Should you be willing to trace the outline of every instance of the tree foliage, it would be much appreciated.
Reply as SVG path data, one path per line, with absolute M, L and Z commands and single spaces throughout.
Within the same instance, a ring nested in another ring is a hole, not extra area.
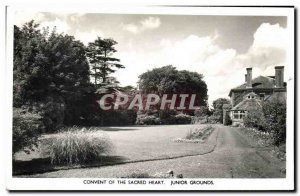
M 213 114 L 216 118 L 217 116 L 218 121 L 221 122 L 223 121 L 223 105 L 225 104 L 229 104 L 231 103 L 229 99 L 225 98 L 219 98 L 215 100 L 214 100 L 212 104 L 213 104 Z
M 85 54 L 85 46 L 79 41 L 75 40 L 73 36 L 62 34 L 58 34 L 54 29 L 50 32 L 46 28 L 42 33 L 39 29 L 39 25 L 33 21 L 25 24 L 20 28 L 16 26 L 14 28 L 14 87 L 13 101 L 15 107 L 20 107 L 24 105 L 40 107 L 44 113 L 44 117 L 48 116 L 53 123 L 59 123 L 50 116 L 53 115 L 53 110 L 48 107 L 60 108 L 62 111 L 58 114 L 65 114 L 59 117 L 66 122 L 74 121 L 80 117 L 80 112 L 85 109 L 79 104 L 86 95 L 92 91 L 92 88 L 89 81 L 89 66 Z M 58 104 L 63 107 L 56 107 Z M 46 112 L 48 109 L 49 113 Z
M 206 117 L 211 115 L 210 108 L 209 110 L 208 106 L 201 106 L 200 108 L 194 111 L 194 116 L 199 117 Z
M 13 108 L 13 153 L 15 153 L 21 150 L 23 150 L 27 153 L 28 153 L 36 147 L 37 147 L 38 143 L 38 138 L 40 135 L 44 130 L 44 125 L 42 121 L 42 117 L 38 114 L 31 111 L 28 111 L 28 108 Z
M 184 70 L 179 72 L 174 66 L 168 65 L 170 66 L 166 66 L 159 68 L 155 68 L 140 75 L 139 78 L 139 88 L 145 93 L 158 93 L 159 95 L 166 94 L 185 94 L 183 93 L 192 94 L 196 94 L 196 98 L 201 106 L 207 105 L 207 85 L 203 79 L 203 75 L 196 72 L 192 72 Z
M 262 104 L 262 108 L 257 108 L 257 110 L 251 110 L 247 112 L 247 114 L 244 119 L 244 125 L 247 127 L 252 127 L 258 129 L 258 130 L 270 133 L 270 137 L 272 140 L 274 145 L 278 146 L 281 144 L 286 142 L 286 105 L 285 101 L 274 99 L 272 100 L 266 101 Z
M 91 75 L 94 79 L 94 83 L 96 86 L 100 83 L 111 83 L 110 79 L 109 74 L 113 73 L 116 71 L 114 68 L 120 69 L 125 67 L 118 62 L 121 61 L 117 58 L 113 58 L 113 54 L 118 51 L 115 49 L 116 41 L 112 39 L 103 39 L 99 37 L 93 42 L 89 43 L 87 48 L 86 50 L 86 54 L 92 67 L 91 68 L 92 72 Z
M 263 104 L 263 111 L 266 122 L 266 128 L 269 132 L 273 134 L 274 139 L 273 137 L 274 143 L 275 145 L 279 145 L 286 142 L 286 102 L 281 101 L 276 99 L 270 101 L 268 101 Z
M 251 127 L 259 129 L 257 130 L 265 131 L 266 125 L 266 120 L 263 112 L 261 108 L 257 108 L 256 110 L 249 110 L 248 109 L 247 114 L 243 119 L 244 125 L 247 127 Z

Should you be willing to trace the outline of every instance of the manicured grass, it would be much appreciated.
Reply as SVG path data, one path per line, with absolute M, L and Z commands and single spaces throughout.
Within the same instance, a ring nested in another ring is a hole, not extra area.
M 178 157 L 182 157 L 192 155 L 204 154 L 213 151 L 217 134 L 215 130 L 210 137 L 203 143 L 179 143 L 174 141 L 178 138 L 185 138 L 189 131 L 198 127 L 205 127 L 206 125 L 162 125 L 157 126 L 143 126 L 121 127 L 93 127 L 92 135 L 95 137 L 105 134 L 107 139 L 112 142 L 113 151 L 109 153 L 107 157 L 101 158 L 99 163 L 89 162 L 84 166 L 98 166 L 107 164 L 112 165 L 127 162 L 133 162 L 151 160 L 170 159 Z M 49 157 L 49 146 L 55 144 L 53 138 L 61 138 L 60 134 L 49 134 L 41 137 L 41 141 L 40 149 L 44 149 L 40 151 L 38 150 L 28 155 L 23 153 L 18 153 L 15 160 L 22 161 L 30 160 L 30 158 L 45 158 Z M 41 153 L 41 151 L 46 152 L 47 153 Z M 62 168 L 54 168 L 58 170 Z
M 106 132 L 110 138 L 113 143 L 115 150 L 114 155 L 123 156 L 127 159 L 132 161 L 154 159 L 166 158 L 170 158 L 178 156 L 190 155 L 209 152 L 208 151 L 212 150 L 214 144 L 209 142 L 201 144 L 199 143 L 181 143 L 175 142 L 175 139 L 180 138 L 184 138 L 192 127 L 206 126 L 204 125 L 165 125 L 161 126 L 133 127 L 111 127 L 119 130 L 113 131 L 108 131 Z

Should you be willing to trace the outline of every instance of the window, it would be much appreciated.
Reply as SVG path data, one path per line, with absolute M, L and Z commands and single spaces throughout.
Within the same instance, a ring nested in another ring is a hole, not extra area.
M 233 119 L 234 118 L 235 119 L 239 119 L 239 116 L 238 111 L 234 111 Z
M 245 111 L 240 111 L 240 119 L 243 119 L 245 116 Z
M 234 111 L 233 114 L 233 118 L 236 119 L 243 119 L 245 116 L 245 111 Z

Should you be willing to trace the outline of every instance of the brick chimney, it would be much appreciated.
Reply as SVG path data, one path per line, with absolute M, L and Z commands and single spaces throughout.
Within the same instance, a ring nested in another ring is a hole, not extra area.
M 246 75 L 247 80 L 247 84 L 246 87 L 248 88 L 252 88 L 252 67 L 250 68 L 246 68 L 247 72 L 247 77 Z
M 275 85 L 278 89 L 279 88 L 285 87 L 283 86 L 284 80 L 284 66 L 276 66 L 275 69 Z

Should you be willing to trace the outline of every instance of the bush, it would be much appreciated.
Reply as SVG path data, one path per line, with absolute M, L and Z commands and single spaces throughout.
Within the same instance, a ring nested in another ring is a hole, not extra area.
M 286 102 L 275 99 L 275 100 L 265 102 L 263 105 L 263 109 L 264 117 L 266 124 L 265 126 L 268 131 L 268 132 L 272 133 L 274 142 L 274 145 L 278 146 L 286 142 Z
M 208 107 L 206 106 L 201 106 L 200 108 L 195 110 L 194 112 L 194 116 L 199 117 L 205 117 L 211 114 L 210 113 L 210 112 Z
M 249 110 L 243 120 L 244 121 L 244 125 L 247 127 L 257 128 L 259 130 L 265 131 L 266 129 L 266 122 L 262 110 L 257 109 L 259 110 Z
M 191 124 L 203 124 L 208 123 L 208 116 L 192 116 L 191 119 L 192 117 Z
M 42 117 L 38 114 L 27 111 L 29 110 L 18 108 L 13 108 L 13 153 L 15 153 L 23 149 L 26 153 L 30 153 L 31 150 L 34 150 L 34 147 L 37 147 L 38 138 L 40 135 L 44 130 L 44 126 L 42 122 Z
M 159 113 L 159 117 L 161 121 L 161 124 L 176 124 L 176 111 L 172 110 L 167 111 L 163 110 L 160 110 Z
M 133 110 L 121 110 L 119 111 L 100 111 L 99 114 L 97 114 L 99 118 L 98 122 L 96 122 L 95 126 L 99 125 L 104 126 L 119 126 L 130 125 L 134 125 L 136 121 L 137 117 L 137 113 Z
M 108 138 L 100 132 L 95 130 L 88 130 L 84 128 L 79 130 L 76 126 L 65 131 L 59 133 L 53 138 L 52 145 L 49 146 L 49 151 L 52 164 L 66 164 L 70 165 L 75 164 L 87 163 L 99 160 L 103 155 L 107 155 L 112 149 L 112 145 Z
M 270 137 L 272 137 L 273 143 L 274 145 L 278 146 L 285 142 L 286 138 L 286 104 L 284 101 L 280 101 L 275 99 L 276 100 L 268 101 L 264 102 L 262 109 L 263 110 L 256 110 L 248 111 L 248 112 L 244 119 L 244 125 L 247 127 L 252 127 L 258 129 L 258 130 L 263 131 L 270 133 Z
M 208 117 L 208 122 L 214 124 L 221 122 L 220 121 L 219 122 L 220 118 L 221 117 L 214 115 Z
M 30 112 L 39 114 L 43 123 L 45 127 L 45 132 L 50 133 L 52 133 L 58 131 L 63 125 L 65 114 L 65 104 L 62 98 L 58 98 L 48 97 L 44 100 L 38 102 L 30 103 L 30 105 L 25 105 L 21 107 L 26 109 Z
M 212 132 L 213 128 L 211 126 L 208 126 L 204 127 L 199 127 L 191 128 L 189 132 L 187 134 L 185 138 L 186 139 L 190 140 L 195 139 L 206 139 L 208 135 Z
M 201 138 L 203 135 L 203 131 L 201 129 L 197 128 L 195 129 L 190 129 L 185 138 L 186 139 L 190 140 L 193 139 L 201 139 Z
M 156 125 L 160 124 L 160 119 L 154 115 L 140 114 L 142 115 L 138 115 L 137 118 L 136 124 L 141 125 Z
M 58 131 L 63 125 L 64 121 L 65 113 L 65 105 L 64 101 L 61 100 L 63 99 L 55 99 L 51 97 L 48 97 L 46 101 L 38 104 L 38 109 L 43 119 L 43 122 L 45 126 L 46 132 L 51 133 Z
M 179 115 L 178 113 L 175 117 L 176 121 L 176 124 L 191 124 L 192 119 L 190 115 L 185 115 L 187 114 L 180 113 Z

